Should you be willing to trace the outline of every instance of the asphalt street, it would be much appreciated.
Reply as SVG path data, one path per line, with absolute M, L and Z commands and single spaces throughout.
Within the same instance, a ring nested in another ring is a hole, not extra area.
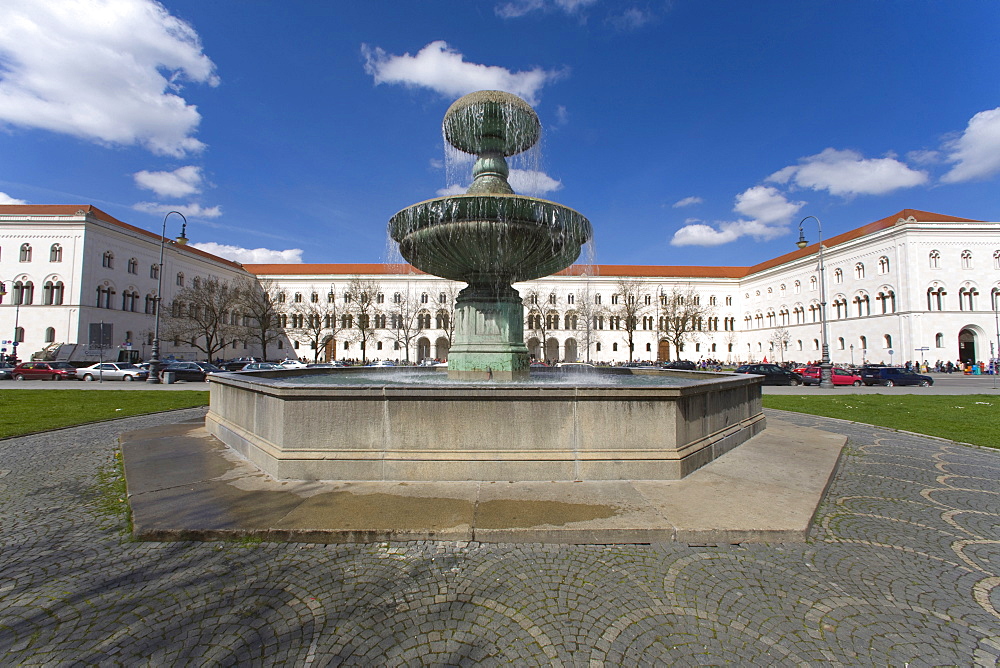
M 1000 655 L 1000 452 L 835 420 L 780 412 L 780 419 L 848 436 L 838 472 L 819 510 L 811 540 L 797 544 L 695 545 L 683 544 L 605 545 L 485 544 L 466 542 L 425 542 L 336 545 L 254 542 L 136 542 L 125 534 L 122 516 L 102 511 L 97 485 L 116 457 L 118 433 L 200 417 L 205 409 L 191 409 L 0 441 L 0 656 L 4 665 L 625 665 L 997 665 Z M 990 391 L 987 380 L 971 391 Z

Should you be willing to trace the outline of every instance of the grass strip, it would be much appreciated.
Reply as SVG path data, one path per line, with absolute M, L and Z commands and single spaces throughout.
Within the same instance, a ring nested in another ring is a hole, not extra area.
M 182 391 L 131 390 L 119 390 L 80 392 L 61 390 L 0 390 L 0 438 L 5 438 L 83 424 L 172 410 L 204 406 L 208 405 L 209 391 Z
M 763 407 L 814 415 L 836 418 L 939 437 L 951 440 L 1000 449 L 1000 400 L 994 395 L 901 395 L 893 397 L 882 395 L 809 396 L 793 395 L 763 395 Z

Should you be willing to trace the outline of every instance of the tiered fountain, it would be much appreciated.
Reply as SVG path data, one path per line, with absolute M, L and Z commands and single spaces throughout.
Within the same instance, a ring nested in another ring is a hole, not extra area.
M 579 257 L 581 246 L 593 236 L 589 221 L 574 210 L 546 200 L 516 195 L 508 182 L 507 158 L 534 147 L 540 136 L 540 121 L 532 108 L 519 97 L 501 91 L 481 91 L 461 97 L 446 112 L 443 125 L 445 139 L 458 150 L 478 156 L 473 169 L 473 181 L 466 194 L 433 199 L 410 206 L 390 218 L 389 231 L 407 262 L 428 273 L 468 284 L 456 301 L 454 342 L 449 353 L 449 377 L 461 379 L 526 379 L 529 372 L 529 355 L 524 342 L 522 301 L 511 283 L 543 277 L 566 268 Z
M 540 125 L 536 114 L 521 98 L 492 90 L 461 97 L 446 113 L 443 128 L 446 139 L 459 150 L 476 155 L 474 181 L 466 194 L 439 198 L 413 205 L 392 216 L 388 230 L 409 263 L 431 274 L 469 283 L 457 299 L 455 342 L 450 351 L 448 379 L 428 368 L 418 381 L 405 381 L 405 372 L 356 376 L 353 369 L 316 369 L 213 375 L 206 427 L 213 434 L 275 478 L 371 481 L 516 481 L 679 479 L 751 437 L 764 427 L 758 376 L 686 373 L 640 378 L 567 376 L 562 383 L 535 384 L 528 377 L 528 353 L 523 341 L 523 307 L 512 283 L 541 277 L 571 265 L 593 233 L 588 220 L 576 212 L 553 202 L 516 195 L 508 183 L 507 157 L 525 151 L 539 141 Z

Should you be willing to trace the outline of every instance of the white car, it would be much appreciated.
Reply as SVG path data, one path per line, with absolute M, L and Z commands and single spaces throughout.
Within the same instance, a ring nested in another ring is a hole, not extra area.
M 128 381 L 145 380 L 148 376 L 148 372 L 131 363 L 122 363 L 106 362 L 79 369 L 76 375 L 84 381 L 105 380 L 115 380 Z
M 298 360 L 290 359 L 286 359 L 279 363 L 279 367 L 286 369 L 303 368 L 307 368 L 307 365 Z

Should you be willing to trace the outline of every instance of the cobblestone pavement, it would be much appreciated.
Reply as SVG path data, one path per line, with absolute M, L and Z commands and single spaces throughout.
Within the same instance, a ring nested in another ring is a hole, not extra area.
M 203 415 L 198 409 L 0 441 L 0 664 L 180 665 L 483 664 L 489 665 L 694 664 L 997 665 L 1000 648 L 1000 452 L 836 421 L 784 413 L 782 419 L 848 434 L 844 460 L 820 512 L 813 539 L 807 544 L 722 546 L 646 545 L 575 546 L 426 543 L 331 545 L 251 543 L 138 543 L 122 535 L 121 518 L 99 513 L 94 485 L 113 460 L 117 433 Z

